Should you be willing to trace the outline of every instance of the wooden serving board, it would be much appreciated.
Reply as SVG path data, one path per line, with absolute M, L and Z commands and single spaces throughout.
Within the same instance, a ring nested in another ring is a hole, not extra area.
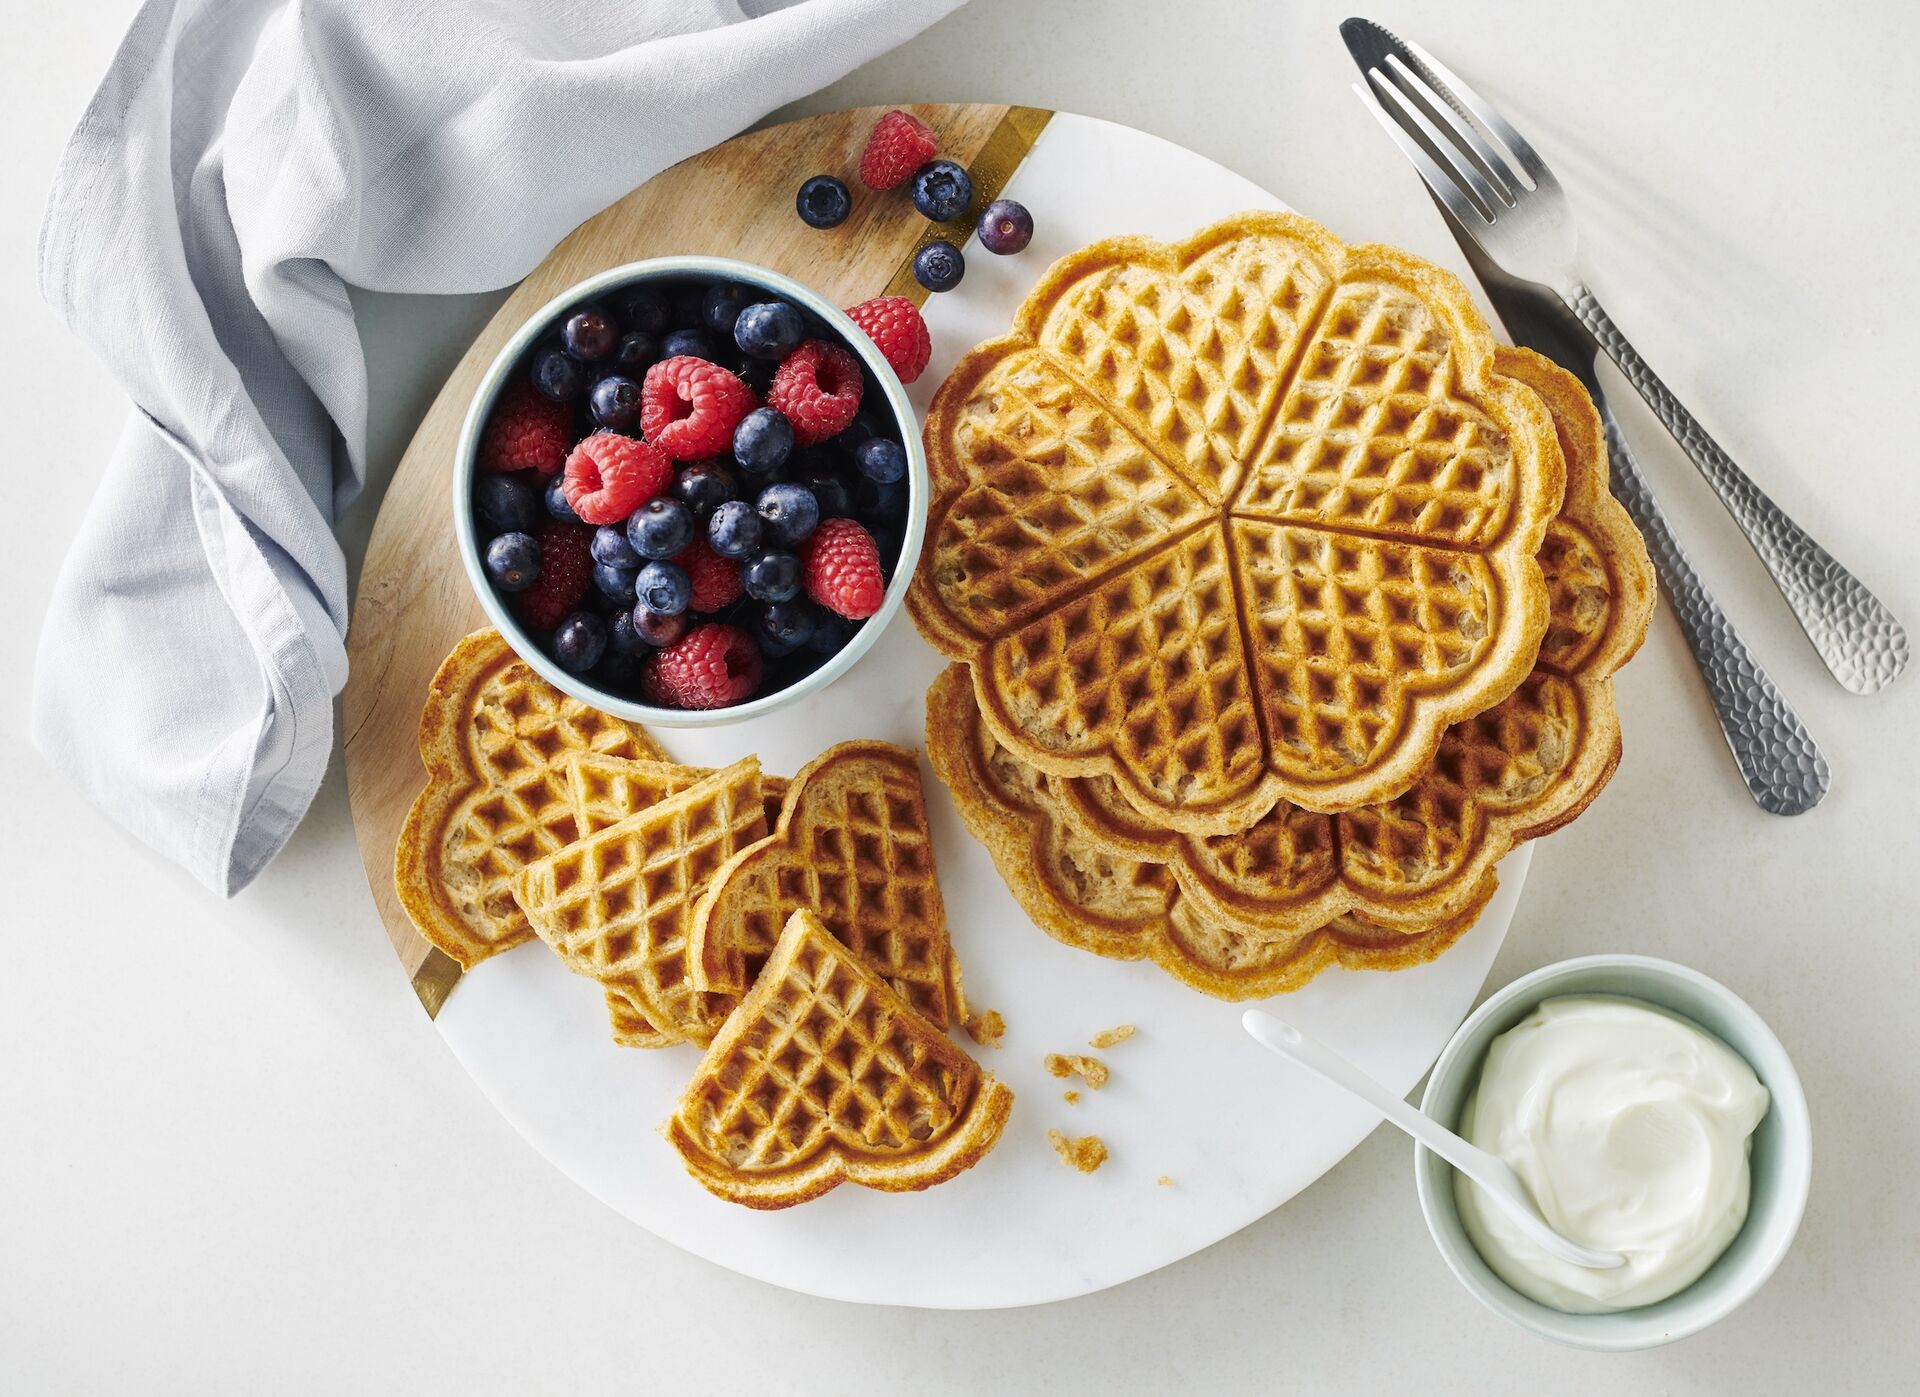
M 536 310 L 570 285 L 609 267 L 644 258 L 681 253 L 723 255 L 760 264 L 798 279 L 842 306 L 885 292 L 923 298 L 909 267 L 919 243 L 944 236 L 963 244 L 970 228 L 929 225 L 900 192 L 877 196 L 859 185 L 854 173 L 865 137 L 883 107 L 829 113 L 745 134 L 667 170 L 573 231 L 515 290 L 463 356 L 430 407 L 393 476 L 371 537 L 347 640 L 351 673 L 343 696 L 348 787 L 355 833 L 377 908 L 405 970 L 430 1015 L 436 1012 L 460 974 L 457 964 L 420 938 L 397 899 L 393 882 L 394 847 L 408 808 L 426 780 L 415 745 L 420 709 L 433 673 L 458 639 L 486 622 L 464 576 L 447 512 L 454 443 L 478 381 L 508 338 Z M 992 198 L 1024 157 L 1051 114 L 1039 109 L 972 104 L 908 107 L 938 133 L 942 155 L 969 165 L 981 201 Z M 836 230 L 813 230 L 798 219 L 793 202 L 801 180 L 816 172 L 839 173 L 855 192 L 853 214 Z

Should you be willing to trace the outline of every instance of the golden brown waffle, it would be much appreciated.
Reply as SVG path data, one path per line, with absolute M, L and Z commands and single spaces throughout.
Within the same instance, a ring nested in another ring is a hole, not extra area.
M 680 765 L 672 762 L 623 759 L 596 753 L 580 753 L 563 758 L 576 825 L 581 835 L 592 833 L 691 786 L 712 773 L 712 769 Z M 761 773 L 761 785 L 768 804 L 768 819 L 770 826 L 778 817 L 780 803 L 788 786 L 787 779 Z
M 652 1025 L 678 1039 L 706 1043 L 732 1003 L 696 988 L 689 978 L 689 939 L 695 904 L 717 870 L 735 853 L 764 839 L 767 829 L 757 758 L 748 757 L 527 867 L 513 879 L 513 892 L 534 929 L 571 969 L 623 993 Z
M 935 487 L 926 545 L 909 602 L 930 642 L 970 665 L 979 705 L 1000 738 L 1025 761 L 1057 775 L 1105 776 L 1157 826 L 1209 835 L 1242 830 L 1284 798 L 1316 810 L 1340 810 L 1398 795 L 1431 763 L 1443 730 L 1509 695 L 1532 667 L 1547 620 L 1547 586 L 1535 556 L 1562 495 L 1563 469 L 1551 422 L 1536 395 L 1492 372 L 1493 340 L 1456 278 L 1390 248 L 1345 246 L 1317 225 L 1286 214 L 1241 215 L 1170 247 L 1134 237 L 1099 242 L 1056 263 L 1017 311 L 1012 334 L 969 352 L 936 395 L 925 430 Z
M 644 730 L 560 694 L 517 658 L 497 631 L 483 630 L 465 637 L 447 657 L 433 679 L 421 719 L 419 746 L 430 780 L 408 813 L 395 853 L 395 883 L 400 900 L 423 937 L 465 967 L 534 937 L 507 884 L 525 865 L 573 841 L 577 832 L 566 776 L 557 763 L 570 752 L 590 752 L 623 758 L 665 759 Z
M 614 1042 L 620 1046 L 644 1049 L 664 1047 L 678 1041 L 673 1035 L 657 1027 L 647 1013 L 622 990 L 608 988 L 604 994 Z
M 807 908 L 940 1029 L 966 1017 L 935 867 L 917 759 L 910 750 L 877 741 L 855 741 L 830 748 L 793 778 L 772 836 L 738 855 L 715 876 L 696 916 L 693 938 L 694 975 L 702 988 L 731 993 L 745 992 L 794 911 Z
M 697 1181 L 722 1199 L 764 1210 L 807 1202 L 847 1180 L 887 1192 L 918 1190 L 946 1181 L 979 1161 L 996 1143 L 1008 1118 L 1013 1094 L 917 1012 L 805 909 L 793 912 L 753 987 L 714 1039 L 663 1131 Z

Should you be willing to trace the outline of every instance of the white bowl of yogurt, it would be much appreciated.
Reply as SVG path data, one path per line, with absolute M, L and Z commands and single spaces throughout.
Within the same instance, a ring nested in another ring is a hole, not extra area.
M 1600 955 L 1546 966 L 1495 993 L 1462 1025 L 1436 1061 L 1421 1103 L 1424 1112 L 1513 1164 L 1556 1229 L 1584 1244 L 1626 1256 L 1618 1270 L 1583 1272 L 1537 1252 L 1446 1163 L 1417 1146 L 1414 1171 L 1423 1213 L 1445 1263 L 1480 1302 L 1527 1330 L 1572 1346 L 1615 1352 L 1653 1347 L 1695 1333 L 1735 1310 L 1773 1274 L 1798 1229 L 1811 1183 L 1811 1132 L 1805 1097 L 1784 1047 L 1745 1001 L 1712 979 L 1671 962 L 1631 955 Z

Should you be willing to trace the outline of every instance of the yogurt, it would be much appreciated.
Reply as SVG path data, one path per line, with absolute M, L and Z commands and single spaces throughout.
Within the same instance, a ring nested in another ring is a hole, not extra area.
M 1459 1126 L 1462 1136 L 1512 1165 L 1552 1227 L 1573 1241 L 1625 1255 L 1625 1266 L 1593 1271 L 1554 1258 L 1524 1236 L 1499 1206 L 1463 1175 L 1456 1175 L 1456 1199 L 1467 1235 L 1488 1265 L 1516 1290 L 1548 1306 L 1572 1313 L 1604 1313 L 1650 1304 L 1676 1294 L 1700 1276 L 1729 1246 L 1745 1221 L 1749 1205 L 1751 1135 L 1769 1108 L 1769 1094 L 1746 1062 L 1690 1022 L 1640 1001 L 1617 997 L 1577 996 L 1550 999 L 1492 1042 Z

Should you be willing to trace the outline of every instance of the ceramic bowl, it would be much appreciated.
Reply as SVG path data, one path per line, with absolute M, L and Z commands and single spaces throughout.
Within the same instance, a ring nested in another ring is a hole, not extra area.
M 1749 1063 L 1771 1096 L 1770 1108 L 1751 1139 L 1751 1202 L 1746 1223 L 1726 1252 L 1696 1282 L 1662 1302 L 1609 1314 L 1570 1314 L 1542 1304 L 1514 1290 L 1484 1262 L 1469 1239 L 1456 1209 L 1454 1169 L 1424 1147 L 1416 1147 L 1415 1174 L 1421 1207 L 1434 1241 L 1454 1275 L 1482 1304 L 1525 1330 L 1572 1346 L 1608 1352 L 1651 1348 L 1697 1332 L 1731 1313 L 1757 1291 L 1779 1264 L 1797 1232 L 1808 1195 L 1811 1173 L 1811 1132 L 1807 1103 L 1796 1073 L 1782 1045 L 1753 1009 L 1727 988 L 1694 970 L 1659 959 L 1629 955 L 1597 955 L 1552 964 L 1511 983 L 1484 1002 L 1455 1033 L 1433 1067 L 1420 1107 L 1435 1119 L 1455 1129 L 1491 1041 L 1521 1020 L 1546 998 L 1578 994 L 1628 996 L 1672 1011 L 1712 1034 Z

